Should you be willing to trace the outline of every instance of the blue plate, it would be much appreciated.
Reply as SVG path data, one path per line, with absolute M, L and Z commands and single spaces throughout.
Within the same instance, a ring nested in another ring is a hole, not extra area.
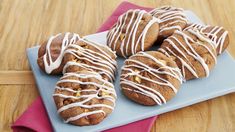
M 123 125 L 140 120 L 153 116 L 178 109 L 213 98 L 227 94 L 235 91 L 235 63 L 227 51 L 218 57 L 218 62 L 208 78 L 198 79 L 189 81 L 183 84 L 176 97 L 171 100 L 164 105 L 160 106 L 143 106 L 135 103 L 123 96 L 120 90 L 119 82 L 119 78 L 120 68 L 123 64 L 124 59 L 120 58 L 117 59 L 119 68 L 115 83 L 115 87 L 117 94 L 118 99 L 117 100 L 115 110 L 104 121 L 97 125 L 91 126 L 85 126 L 81 127 L 68 124 L 65 124 L 62 119 L 58 116 L 56 108 L 52 96 L 56 82 L 57 82 L 60 76 L 51 76 L 46 74 L 40 70 L 37 64 L 37 59 L 38 45 L 37 47 L 29 48 L 27 51 L 28 59 L 34 75 L 39 91 L 42 97 L 44 103 L 52 125 L 55 131 L 67 132 L 68 131 L 73 132 L 77 131 L 81 132 L 88 131 L 100 131 Z M 103 32 L 96 34 L 86 36 L 87 39 L 103 44 L 106 44 L 106 36 L 107 32 Z M 186 11 L 187 16 L 191 22 L 202 23 L 198 17 L 190 11 Z

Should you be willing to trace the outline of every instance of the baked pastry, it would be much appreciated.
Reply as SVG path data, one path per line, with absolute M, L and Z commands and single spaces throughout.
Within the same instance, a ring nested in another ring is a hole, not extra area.
M 228 47 L 229 43 L 229 38 L 228 31 L 222 27 L 218 26 L 204 25 L 193 23 L 189 24 L 188 25 L 184 30 L 189 30 L 187 29 L 195 28 L 199 29 L 202 33 L 211 39 L 215 45 L 217 53 L 217 55 L 219 55 Z
M 200 78 L 209 76 L 209 71 L 213 68 L 216 63 L 216 51 L 214 46 L 211 40 L 202 34 L 199 30 L 195 29 L 190 29 L 186 31 L 175 31 L 173 35 L 164 40 L 164 41 L 159 50 L 160 51 L 169 57 L 171 57 L 176 63 L 181 70 L 182 74 L 186 81 L 194 78 Z
M 140 51 L 144 51 L 148 49 L 153 45 L 157 38 L 159 29 L 159 25 L 158 22 L 159 20 L 153 17 L 145 11 L 143 10 L 135 9 L 137 10 L 129 10 L 124 14 L 119 17 L 117 22 L 116 23 L 110 30 L 107 35 L 107 42 L 108 46 L 120 56 L 125 57 L 127 57 L 136 53 Z
M 113 84 L 103 79 L 102 76 L 95 72 L 87 71 L 82 71 L 78 72 L 70 73 L 65 73 L 63 77 L 58 81 L 56 85 L 55 92 L 53 95 L 55 103 L 57 107 L 59 115 L 64 119 L 65 123 L 70 123 L 76 125 L 82 126 L 87 125 L 93 125 L 97 124 L 102 121 L 105 117 L 111 113 L 115 105 L 116 95 L 115 90 Z
M 64 67 L 63 73 L 70 72 L 75 72 L 79 71 L 84 70 L 94 71 L 100 74 L 106 80 L 113 82 L 115 78 L 115 73 L 117 66 L 116 59 L 116 55 L 108 46 L 104 45 L 97 44 L 93 42 L 89 41 L 85 39 L 80 39 L 77 43 L 69 45 L 64 54 L 64 62 L 66 63 Z
M 151 15 L 159 19 L 160 21 L 159 26 L 160 24 L 159 37 L 161 39 L 165 38 L 173 34 L 176 30 L 180 31 L 184 28 L 185 28 L 188 22 L 188 21 L 185 14 L 183 9 L 182 8 L 178 8 L 170 6 L 164 6 L 162 7 L 153 9 L 153 10 L 149 12 Z
M 124 65 L 121 71 L 120 82 L 121 88 L 125 96 L 134 101 L 140 104 L 145 105 L 157 105 L 155 104 L 161 105 L 165 103 L 173 97 L 175 96 L 182 82 L 182 76 L 179 69 L 174 61 L 166 56 L 160 52 L 156 51 L 148 51 L 146 52 L 140 52 L 132 56 L 126 60 Z
M 67 47 L 69 45 L 76 42 L 76 41 L 80 39 L 79 35 L 74 33 L 70 33 L 68 32 L 66 33 L 61 33 L 51 37 L 41 45 L 38 51 L 38 57 L 37 62 L 39 67 L 48 74 L 60 74 L 62 71 L 64 63 L 63 62 L 63 55 L 64 51 Z

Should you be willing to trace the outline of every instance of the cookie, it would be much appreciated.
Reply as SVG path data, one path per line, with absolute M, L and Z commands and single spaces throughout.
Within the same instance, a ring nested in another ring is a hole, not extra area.
M 190 29 L 186 31 L 175 31 L 173 35 L 164 40 L 164 41 L 159 50 L 160 51 L 169 57 L 171 57 L 176 63 L 181 70 L 182 74 L 186 81 L 187 80 L 188 80 L 196 78 L 200 78 L 209 76 L 209 71 L 213 68 L 216 63 L 216 51 L 214 46 L 211 40 L 202 34 L 199 30 L 195 29 Z
M 37 62 L 39 67 L 48 74 L 61 74 L 62 72 L 64 63 L 63 62 L 63 55 L 64 51 L 67 47 L 69 45 L 76 42 L 76 41 L 80 39 L 79 35 L 74 33 L 70 33 L 68 32 L 66 33 L 61 33 L 51 37 L 41 45 L 38 51 L 38 57 Z
M 229 38 L 228 31 L 222 27 L 218 26 L 204 25 L 193 23 L 195 24 L 188 24 L 188 26 L 183 30 L 189 30 L 187 29 L 195 28 L 199 29 L 202 33 L 211 39 L 215 45 L 217 53 L 217 55 L 219 55 L 224 52 L 227 47 L 228 47 L 229 43 Z
M 159 20 L 151 16 L 150 14 L 143 10 L 135 9 L 137 10 L 129 10 L 124 14 L 119 17 L 117 22 L 109 31 L 107 35 L 107 42 L 108 46 L 120 56 L 125 57 L 125 58 L 138 52 L 147 50 L 153 45 L 157 38 L 159 29 L 159 25 L 158 22 Z
M 113 82 L 115 78 L 115 72 L 117 68 L 116 55 L 108 46 L 94 43 L 85 39 L 80 39 L 77 43 L 69 45 L 64 54 L 64 62 L 66 63 L 63 70 L 63 73 L 70 72 L 74 72 L 83 70 L 94 71 L 98 73 L 106 80 Z
M 85 71 L 78 72 L 70 73 L 65 73 L 63 77 L 62 76 L 56 85 L 55 91 L 53 95 L 54 101 L 58 110 L 59 115 L 63 118 L 65 123 L 70 123 L 76 125 L 82 126 L 89 125 L 94 125 L 99 123 L 113 111 L 115 105 L 116 95 L 115 90 L 113 84 L 103 79 L 102 76 L 95 72 Z
M 144 105 L 162 105 L 175 96 L 182 82 L 182 76 L 179 69 L 174 61 L 166 56 L 162 53 L 157 51 L 149 51 L 145 52 L 140 52 L 132 56 L 126 60 L 124 65 L 121 70 L 120 82 L 121 88 L 125 96 L 137 103 Z
M 177 30 L 180 31 L 184 28 L 185 28 L 188 22 L 188 21 L 185 14 L 183 9 L 182 8 L 178 8 L 169 6 L 164 6 L 162 7 L 153 9 L 153 10 L 149 12 L 151 15 L 159 19 L 160 21 L 159 26 L 160 24 L 159 34 L 159 38 L 164 39 L 162 38 L 166 38 L 171 35 Z

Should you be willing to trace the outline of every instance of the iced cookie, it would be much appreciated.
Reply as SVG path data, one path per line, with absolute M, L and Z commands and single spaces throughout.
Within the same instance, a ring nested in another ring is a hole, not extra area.
M 217 55 L 219 55 L 224 52 L 224 50 L 228 47 L 229 43 L 229 38 L 228 31 L 222 27 L 218 26 L 205 25 L 197 24 L 188 24 L 188 26 L 183 30 L 193 29 L 191 28 L 196 28 L 202 32 L 203 34 L 211 39 L 215 45 L 217 53 Z
M 76 125 L 82 126 L 89 125 L 94 125 L 99 123 L 113 111 L 115 105 L 116 95 L 115 90 L 113 84 L 103 79 L 102 76 L 95 72 L 85 71 L 82 71 L 74 73 L 65 73 L 63 77 L 57 82 L 54 94 L 53 93 L 54 100 L 58 110 L 58 114 L 63 118 L 65 123 L 70 123 Z
M 153 18 L 150 14 L 143 10 L 139 10 L 137 9 L 135 10 L 130 10 L 128 11 L 124 14 L 119 17 L 117 22 L 110 30 L 107 35 L 107 42 L 108 46 L 120 56 L 125 57 L 127 57 L 136 53 L 140 51 L 144 51 L 150 48 L 154 43 L 157 39 L 158 34 L 159 30 L 159 26 L 158 22 L 159 20 L 154 17 Z
M 79 40 L 80 38 L 78 34 L 72 33 L 66 32 L 68 33 L 61 33 L 51 37 L 41 45 L 38 51 L 38 57 L 37 62 L 39 67 L 48 74 L 61 74 L 64 65 L 63 60 L 63 54 L 68 45 L 72 44 Z
M 126 60 L 121 72 L 120 81 L 121 88 L 125 96 L 134 101 L 140 104 L 145 105 L 160 105 L 164 104 L 169 100 L 175 96 L 182 82 L 182 76 L 179 69 L 174 61 L 166 56 L 162 53 L 157 51 L 149 51 L 145 52 L 140 52 L 132 56 Z
M 188 22 L 188 21 L 185 14 L 183 9 L 182 8 L 178 8 L 169 6 L 165 6 L 158 8 L 154 9 L 151 11 L 149 13 L 160 20 L 160 24 L 159 37 L 160 38 L 162 39 L 167 37 L 171 35 L 177 30 L 181 31 L 184 27 L 185 28 Z
M 216 63 L 216 51 L 214 45 L 210 39 L 202 34 L 199 30 L 195 29 L 190 29 L 186 31 L 175 31 L 173 35 L 164 40 L 164 41 L 159 50 L 167 56 L 172 58 L 176 63 L 181 70 L 182 74 L 186 81 L 194 78 L 200 78 L 209 76 L 209 73 Z
M 94 71 L 98 73 L 106 80 L 113 82 L 115 78 L 115 74 L 117 66 L 116 58 L 116 54 L 107 46 L 98 44 L 84 39 L 80 39 L 77 43 L 69 45 L 64 54 L 64 62 L 66 63 L 64 67 L 63 73 L 70 72 L 75 72 L 83 70 Z

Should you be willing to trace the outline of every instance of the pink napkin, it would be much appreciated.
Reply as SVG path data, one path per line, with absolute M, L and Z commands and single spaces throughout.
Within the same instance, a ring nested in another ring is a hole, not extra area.
M 53 130 L 48 117 L 44 106 L 41 97 L 38 97 L 31 105 L 15 122 L 12 126 L 12 128 L 14 132 L 27 131 L 31 131 L 48 132 L 53 131 Z M 142 9 L 148 11 L 152 9 L 135 5 L 131 3 L 123 1 L 112 14 L 104 23 L 99 29 L 98 32 L 101 32 L 107 30 L 112 27 L 112 26 L 117 20 L 119 16 L 127 11 L 127 10 L 132 9 Z M 149 118 L 122 126 L 114 128 L 107 130 L 104 131 L 106 132 L 116 132 L 133 131 L 137 132 L 150 131 L 152 125 L 157 117 L 157 116 Z

